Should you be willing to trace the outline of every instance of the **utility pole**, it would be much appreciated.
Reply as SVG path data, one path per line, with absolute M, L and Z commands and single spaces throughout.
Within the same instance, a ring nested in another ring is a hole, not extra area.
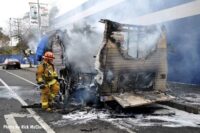
M 19 43 L 22 39 L 22 28 L 21 30 L 22 26 L 21 23 L 22 19 L 20 18 L 10 18 L 9 25 L 10 23 L 10 33 L 11 41 L 12 45 L 10 46 L 13 46 L 12 38 L 15 37 L 18 41 Z M 20 52 L 22 50 L 20 47 Z
M 13 55 L 13 45 L 16 45 L 14 44 L 13 43 L 13 38 L 15 38 L 19 41 L 17 42 L 20 42 L 22 38 L 21 35 L 21 19 L 19 18 L 9 18 L 9 30 L 10 34 L 9 32 L 10 40 L 11 52 Z
M 21 23 L 19 19 L 16 19 L 17 23 L 17 33 L 18 41 L 20 42 L 21 37 L 20 28 L 20 23 Z
M 15 32 L 17 33 L 14 34 L 18 39 L 19 42 L 21 38 L 21 19 L 19 18 L 11 18 L 14 20 L 13 23 L 14 21 L 14 25 L 16 28 Z
M 12 21 L 10 17 L 9 19 L 9 30 L 10 42 L 11 47 L 12 45 L 12 35 L 11 30 L 12 32 L 12 26 L 11 21 Z
M 39 31 L 39 35 L 41 35 L 41 23 L 40 10 L 40 4 L 39 0 L 37 0 L 38 10 L 38 25 Z

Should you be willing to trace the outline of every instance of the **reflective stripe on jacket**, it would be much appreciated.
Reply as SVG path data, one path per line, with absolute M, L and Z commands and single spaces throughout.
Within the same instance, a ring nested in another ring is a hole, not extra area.
M 54 65 L 52 64 L 46 63 L 48 62 L 43 61 L 42 63 L 38 65 L 36 75 L 36 79 L 37 83 L 45 82 L 43 83 L 51 84 L 51 85 L 55 83 L 56 82 L 55 78 L 59 77 L 58 76 L 54 68 Z

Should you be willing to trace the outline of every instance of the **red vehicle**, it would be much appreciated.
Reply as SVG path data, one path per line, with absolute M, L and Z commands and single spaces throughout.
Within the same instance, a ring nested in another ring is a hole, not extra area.
M 20 63 L 18 59 L 11 58 L 7 58 L 7 60 L 6 58 L 3 64 L 3 69 L 16 68 L 21 69 L 21 67 Z

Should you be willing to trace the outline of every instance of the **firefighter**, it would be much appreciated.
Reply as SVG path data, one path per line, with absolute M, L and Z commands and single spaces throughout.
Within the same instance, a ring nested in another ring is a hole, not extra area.
M 40 85 L 41 93 L 41 101 L 42 109 L 49 111 L 52 109 L 51 106 L 55 99 L 58 93 L 60 88 L 59 86 L 59 82 L 57 81 L 58 77 L 58 76 L 54 67 L 53 60 L 55 58 L 53 53 L 49 51 L 46 51 L 43 57 L 43 61 L 38 65 L 36 75 L 36 80 L 39 85 Z

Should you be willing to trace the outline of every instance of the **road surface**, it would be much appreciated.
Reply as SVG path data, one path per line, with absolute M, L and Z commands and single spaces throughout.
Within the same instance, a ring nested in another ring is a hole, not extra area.
M 29 133 L 46 133 L 44 132 L 53 133 L 97 133 L 161 133 L 159 132 L 166 133 L 180 133 L 178 132 L 187 133 L 191 132 L 194 133 L 200 133 L 200 115 L 193 114 L 178 110 L 167 106 L 156 104 L 150 106 L 139 108 L 132 109 L 125 113 L 115 114 L 111 114 L 111 111 L 104 109 L 77 110 L 69 114 L 61 115 L 63 114 L 55 113 L 45 112 L 39 109 L 21 109 L 21 105 L 31 104 L 32 103 L 39 102 L 40 92 L 36 87 L 35 78 L 35 73 L 30 71 L 20 70 L 4 70 L 0 67 L 0 133 L 20 133 L 24 132 Z

